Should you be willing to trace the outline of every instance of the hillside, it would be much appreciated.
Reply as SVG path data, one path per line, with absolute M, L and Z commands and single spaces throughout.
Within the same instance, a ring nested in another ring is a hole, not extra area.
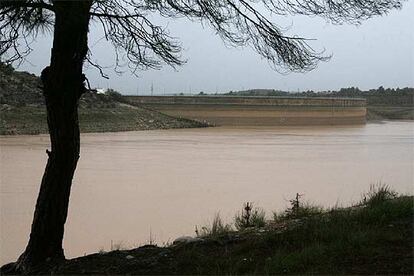
M 80 127 L 82 132 L 103 132 L 124 131 L 157 129 L 203 127 L 206 124 L 184 119 L 176 118 L 151 110 L 137 106 L 133 106 L 118 100 L 121 98 L 118 93 L 113 91 L 105 94 L 99 94 L 95 91 L 89 91 L 81 97 L 79 105 L 79 113 Z M 41 81 L 36 75 L 25 72 L 16 71 L 10 66 L 0 64 L 0 135 L 21 134 L 34 134 L 47 133 L 46 109 L 41 87 Z

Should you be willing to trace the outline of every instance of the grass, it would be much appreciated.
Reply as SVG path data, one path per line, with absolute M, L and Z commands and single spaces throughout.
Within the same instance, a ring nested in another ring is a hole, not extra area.
M 209 238 L 215 238 L 227 234 L 232 231 L 233 231 L 232 226 L 229 224 L 224 223 L 222 219 L 221 218 L 219 213 L 216 213 L 212 222 L 211 226 L 203 226 L 199 231 L 197 227 L 196 228 L 196 235 L 199 237 L 204 238 L 208 237 Z
M 291 206 L 283 212 L 275 213 L 273 220 L 265 222 L 263 214 L 264 225 L 248 227 L 235 227 L 240 231 L 234 231 L 231 226 L 222 227 L 212 235 L 203 235 L 204 243 L 187 245 L 172 249 L 174 257 L 173 266 L 177 274 L 413 274 L 413 232 L 414 198 L 410 196 L 400 196 L 385 185 L 380 183 L 370 187 L 369 191 L 363 194 L 360 202 L 350 207 L 325 209 L 316 205 L 300 202 L 298 194 L 291 202 Z M 235 216 L 234 226 L 245 218 L 245 212 Z M 225 225 L 221 219 L 217 219 L 220 225 Z
M 387 185 L 380 182 L 380 183 L 370 185 L 369 191 L 364 194 L 363 193 L 363 198 L 361 202 L 361 204 L 371 206 L 375 206 L 375 205 L 383 203 L 385 201 L 394 199 L 399 195 L 394 191 Z
M 236 232 L 234 229 L 238 231 L 244 231 L 250 229 L 260 228 L 266 225 L 265 215 L 265 211 L 261 208 L 253 207 L 252 203 L 246 203 L 243 208 L 242 212 L 235 215 L 233 224 L 223 222 L 219 212 L 216 213 L 212 222 L 211 225 L 203 226 L 199 230 L 197 226 L 195 231 L 197 236 L 201 238 L 216 239 Z
M 34 134 L 47 133 L 48 129 L 47 128 L 46 112 L 45 108 L 37 107 L 15 107 L 5 110 L 1 110 L 0 121 L 0 135 L 15 134 Z
M 405 196 L 396 197 L 392 199 L 381 197 L 384 190 L 380 188 L 379 193 L 373 194 L 371 198 L 375 200 L 375 204 L 368 204 L 362 207 L 338 208 L 315 212 L 310 212 L 299 222 L 293 222 L 285 217 L 284 222 L 292 222 L 284 225 L 283 231 L 278 231 L 278 224 L 259 235 L 238 233 L 240 242 L 234 242 L 231 237 L 221 241 L 223 245 L 214 248 L 201 246 L 188 248 L 178 251 L 177 263 L 178 271 L 190 274 L 195 271 L 201 274 L 299 274 L 307 273 L 324 274 L 385 274 L 392 273 L 397 274 L 404 273 L 411 274 L 413 270 L 413 254 L 412 250 L 413 242 L 413 198 Z M 303 209 L 310 210 L 305 205 Z M 276 222 L 280 223 L 280 216 Z M 188 259 L 191 263 L 184 262 Z
M 394 106 L 376 106 L 368 105 L 367 108 L 367 120 L 414 120 L 414 107 L 412 106 L 400 106 L 402 107 Z
M 178 266 L 186 272 L 191 273 L 191 269 L 195 269 L 201 274 L 281 274 L 312 273 L 320 274 L 339 273 L 365 274 L 380 273 L 412 273 L 412 264 L 413 258 L 412 249 L 413 197 L 399 196 L 386 185 L 378 184 L 370 187 L 369 191 L 362 196 L 361 204 L 357 207 L 325 209 L 308 203 L 301 203 L 298 195 L 291 202 L 291 206 L 280 214 L 275 215 L 273 223 L 268 223 L 264 233 L 258 236 L 247 233 L 243 237 L 243 226 L 237 234 L 242 237 L 239 243 L 231 244 L 231 236 L 227 241 L 227 245 L 211 254 L 210 249 L 199 248 L 181 252 L 185 257 L 194 261 L 190 264 L 179 262 Z M 235 225 L 244 216 L 236 216 Z M 284 231 L 277 231 L 282 223 Z M 226 239 L 221 241 L 226 245 Z

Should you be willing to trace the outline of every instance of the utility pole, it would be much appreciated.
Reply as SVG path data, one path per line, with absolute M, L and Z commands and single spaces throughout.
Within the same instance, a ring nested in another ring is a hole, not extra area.
M 153 96 L 154 89 L 153 82 L 151 84 L 151 96 Z

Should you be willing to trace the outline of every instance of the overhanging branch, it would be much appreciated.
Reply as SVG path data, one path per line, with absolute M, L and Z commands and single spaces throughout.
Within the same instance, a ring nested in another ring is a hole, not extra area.
M 0 10 L 4 8 L 27 8 L 46 9 L 54 12 L 55 10 L 53 6 L 44 2 L 30 2 L 23 0 L 2 0 L 0 4 Z

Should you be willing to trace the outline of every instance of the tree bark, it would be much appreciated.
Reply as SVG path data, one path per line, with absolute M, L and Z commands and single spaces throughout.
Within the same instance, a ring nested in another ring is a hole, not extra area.
M 43 177 L 35 209 L 29 242 L 24 252 L 19 258 L 15 266 L 16 271 L 24 273 L 33 273 L 40 269 L 54 265 L 58 262 L 64 260 L 64 253 L 62 245 L 65 224 L 67 216 L 69 199 L 72 180 L 80 153 L 80 137 L 78 119 L 78 104 L 80 96 L 85 91 L 82 69 L 88 48 L 87 42 L 88 28 L 90 18 L 89 13 L 92 1 L 62 1 L 54 0 L 53 4 L 55 9 L 55 22 L 53 46 L 50 65 L 44 69 L 41 76 L 43 84 L 47 110 L 47 117 L 51 146 L 51 151 L 46 150 L 49 156 Z

